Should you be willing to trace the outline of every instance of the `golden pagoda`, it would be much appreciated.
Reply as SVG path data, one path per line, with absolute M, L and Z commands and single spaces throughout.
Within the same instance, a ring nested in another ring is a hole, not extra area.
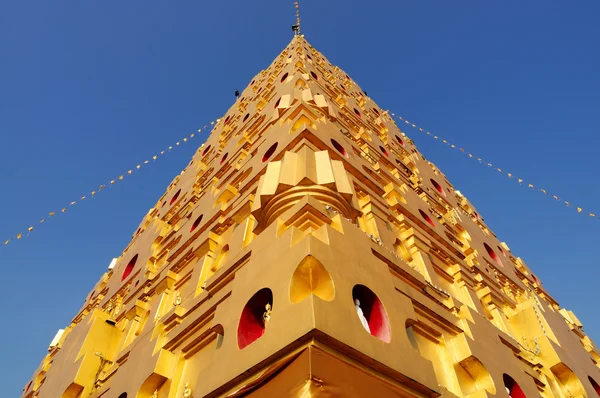
M 396 126 L 390 114 L 377 106 L 346 73 L 329 62 L 297 32 L 291 42 L 267 69 L 259 72 L 215 126 L 207 140 L 142 221 L 123 254 L 109 265 L 70 324 L 55 336 L 42 363 L 24 387 L 22 398 L 363 397 L 592 397 L 600 395 L 600 353 L 572 312 L 561 308 L 521 259 L 496 237 L 472 205 Z

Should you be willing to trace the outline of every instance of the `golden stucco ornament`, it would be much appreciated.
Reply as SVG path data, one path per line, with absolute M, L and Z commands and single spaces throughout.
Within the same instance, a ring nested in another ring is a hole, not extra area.
M 272 311 L 271 306 L 268 302 L 265 306 L 265 311 L 263 315 L 263 321 L 265 328 L 270 320 Z
M 186 383 L 185 386 L 182 397 L 185 398 L 191 398 L 192 396 L 192 391 L 190 387 L 189 388 L 189 383 Z

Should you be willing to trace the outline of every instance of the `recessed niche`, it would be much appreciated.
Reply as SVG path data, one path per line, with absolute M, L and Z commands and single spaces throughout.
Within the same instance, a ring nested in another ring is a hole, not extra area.
M 202 153 L 202 156 L 204 156 L 208 153 L 211 148 L 211 145 L 208 145 L 204 150 Z
M 220 164 L 223 164 L 226 160 L 228 156 L 228 153 L 225 153 L 222 158 L 220 162 Z
M 380 113 L 376 108 L 372 108 L 373 112 L 377 115 L 380 115 Z
M 588 377 L 588 378 L 595 392 L 600 396 L 600 386 L 594 379 L 589 376 Z
M 443 187 L 433 179 L 430 179 L 431 184 L 432 184 L 437 191 L 441 194 L 442 194 L 442 196 L 446 197 L 446 193 Z
M 433 227 L 435 227 L 435 225 L 433 221 L 429 215 L 423 211 L 419 209 L 419 212 L 422 217 L 427 223 Z
M 31 389 L 32 381 L 30 381 L 25 389 L 25 392 L 29 391 L 30 387 Z
M 192 225 L 190 229 L 190 232 L 193 232 L 200 224 L 202 220 L 203 216 L 202 214 L 196 218 Z
M 379 146 L 381 152 L 387 157 L 389 157 L 389 155 L 387 151 L 383 146 Z
M 271 315 L 270 313 L 273 307 L 273 298 L 272 291 L 265 287 L 253 295 L 243 308 L 238 325 L 237 333 L 238 347 L 242 349 L 251 344 L 258 339 L 264 334 Z
M 499 264 L 503 266 L 503 265 L 500 258 L 490 246 L 485 243 L 484 242 L 484 246 L 489 256 L 495 261 Z
M 416 322 L 416 321 L 411 319 L 407 319 L 406 324 L 405 322 L 407 336 L 412 347 L 416 349 L 417 350 L 419 350 L 419 348 L 416 335 L 413 326 Z
M 348 154 L 344 147 L 338 142 L 336 140 L 332 139 L 331 138 L 331 142 L 335 149 L 345 157 L 348 158 Z
M 273 155 L 277 148 L 278 144 L 279 143 L 274 143 L 274 144 L 270 146 L 264 154 L 262 158 L 262 162 L 264 163 L 265 162 Z
M 275 109 L 278 107 L 281 101 L 281 98 L 279 98 L 276 102 L 274 106 Z
M 127 398 L 127 393 L 125 392 L 126 393 L 122 393 L 117 397 L 120 398 Z
M 89 297 L 89 299 L 92 299 L 95 293 L 95 289 L 94 292 L 93 290 Z
M 479 392 L 484 390 L 493 395 L 496 394 L 496 388 L 493 380 L 489 372 L 478 358 L 471 355 L 458 363 L 455 367 L 456 373 L 458 377 L 463 394 L 467 396 L 474 395 Z
M 506 253 L 504 251 L 501 246 L 497 246 L 498 249 L 503 256 L 506 257 Z
M 162 207 L 164 207 L 165 206 L 167 202 L 165 201 L 164 201 L 161 206 Z
M 506 374 L 503 374 L 503 380 L 506 391 L 511 398 L 526 398 L 526 396 L 521 388 L 517 382 L 510 376 Z
M 121 279 L 123 281 L 131 274 L 136 264 L 138 258 L 138 254 L 136 254 L 136 255 L 132 257 L 128 264 L 126 266 Z
M 170 205 L 173 205 L 177 200 L 181 192 L 181 190 L 180 188 L 172 198 L 170 202 Z
M 283 83 L 288 77 L 290 75 L 286 72 L 282 77 L 280 81 L 281 82 Z
M 335 288 L 331 277 L 321 262 L 314 257 L 309 255 L 302 260 L 294 272 L 290 286 L 290 301 L 295 304 L 301 302 L 312 294 L 325 301 L 332 301 L 335 295 Z
M 250 116 L 248 112 L 244 117 L 243 120 L 243 122 L 247 122 L 246 121 L 249 117 Z
M 224 122 L 224 124 L 228 124 L 228 123 L 230 120 L 231 116 L 230 115 L 228 116 L 227 117 Z
M 316 73 L 312 71 L 310 73 L 312 77 L 316 80 L 318 80 L 318 77 Z
M 355 108 L 353 109 L 356 115 L 360 117 L 362 117 L 361 113 L 360 112 L 360 111 Z
M 375 293 L 367 287 L 363 285 L 354 285 L 352 292 L 353 305 L 358 318 L 364 329 L 372 335 L 387 343 L 391 342 L 391 332 L 388 317 L 385 309 L 382 303 Z

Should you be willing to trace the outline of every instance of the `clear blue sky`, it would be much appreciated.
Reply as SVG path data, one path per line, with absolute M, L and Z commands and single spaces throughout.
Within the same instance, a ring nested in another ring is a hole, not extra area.
M 43 216 L 97 187 L 225 112 L 234 100 L 233 91 L 244 87 L 255 73 L 267 66 L 291 39 L 292 0 L 234 1 L 146 1 L 104 2 L 2 1 L 0 13 L 0 239 L 20 231 Z M 600 213 L 599 193 L 600 55 L 598 50 L 600 2 L 593 0 L 573 2 L 536 0 L 495 2 L 312 0 L 303 3 L 303 28 L 309 42 L 356 80 L 379 105 L 400 114 L 547 189 Z M 56 330 L 67 325 L 113 257 L 119 256 L 141 219 L 177 173 L 185 166 L 201 140 L 179 149 L 91 201 L 78 205 L 28 238 L 1 249 L 3 318 L 0 334 L 0 397 L 16 397 L 44 355 Z M 600 342 L 597 293 L 600 270 L 597 252 L 600 220 L 590 219 L 533 192 L 426 137 L 407 130 L 422 152 L 445 172 L 452 183 L 470 198 L 494 232 L 527 262 L 558 302 L 577 313 L 589 335 Z

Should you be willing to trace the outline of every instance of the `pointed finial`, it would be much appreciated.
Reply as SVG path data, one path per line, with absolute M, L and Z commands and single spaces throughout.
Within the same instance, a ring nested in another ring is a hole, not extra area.
M 292 25 L 292 29 L 294 33 L 294 35 L 300 35 L 300 22 L 301 24 L 300 15 L 299 0 L 293 2 L 296 12 L 296 24 Z

